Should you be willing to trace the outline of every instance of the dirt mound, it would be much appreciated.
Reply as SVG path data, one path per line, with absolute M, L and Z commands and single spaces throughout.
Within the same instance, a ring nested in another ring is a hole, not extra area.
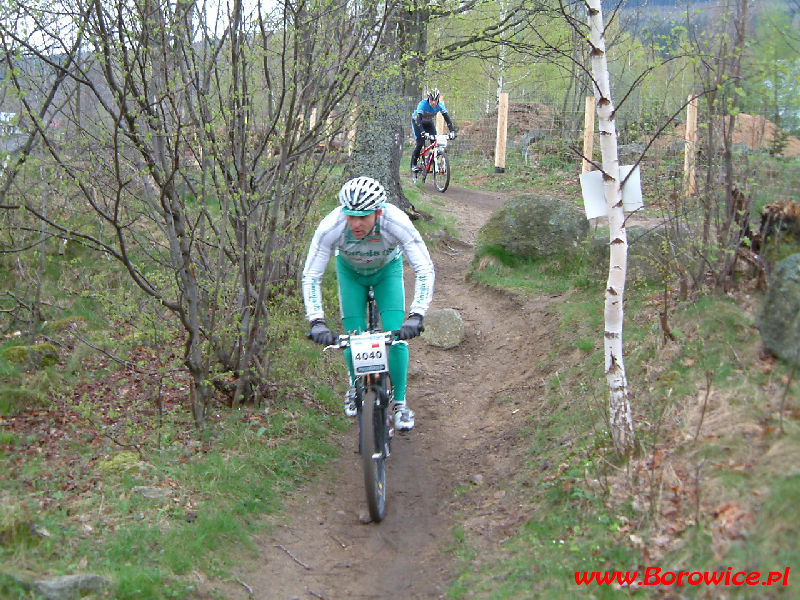
M 533 141 L 537 141 L 560 134 L 561 129 L 558 125 L 558 109 L 545 104 L 534 102 L 515 102 L 509 104 L 507 141 L 509 147 L 523 148 Z M 768 149 L 781 137 L 782 131 L 776 124 L 761 116 L 741 113 L 737 116 L 733 134 L 733 144 L 744 146 L 752 150 Z M 459 133 L 460 139 L 470 143 L 473 149 L 488 153 L 494 153 L 496 140 L 498 111 L 495 109 L 479 120 L 462 124 Z M 679 124 L 672 130 L 664 133 L 653 145 L 654 149 L 681 148 L 685 137 L 685 124 Z M 800 138 L 787 135 L 781 155 L 789 157 L 800 156 Z
M 733 145 L 741 145 L 753 150 L 765 150 L 770 148 L 781 135 L 782 131 L 776 124 L 761 116 L 742 113 L 736 117 L 732 139 Z M 785 145 L 780 155 L 790 157 L 800 156 L 800 139 L 794 136 L 788 136 L 785 141 Z M 678 124 L 670 135 L 665 136 L 662 143 L 683 142 L 685 135 L 685 124 Z
M 772 122 L 763 117 L 746 114 L 741 114 L 737 116 L 733 134 L 733 144 L 743 144 L 752 149 L 762 149 L 769 148 L 781 134 L 780 128 Z M 800 156 L 800 139 L 794 136 L 787 136 L 786 144 L 781 154 L 785 156 Z
M 551 135 L 556 128 L 557 110 L 545 104 L 533 102 L 515 102 L 509 104 L 507 137 L 508 145 L 514 147 L 525 146 L 533 140 L 542 139 Z M 471 142 L 474 147 L 485 152 L 494 152 L 496 140 L 498 112 L 496 108 L 479 120 L 462 125 L 459 131 L 459 138 Z

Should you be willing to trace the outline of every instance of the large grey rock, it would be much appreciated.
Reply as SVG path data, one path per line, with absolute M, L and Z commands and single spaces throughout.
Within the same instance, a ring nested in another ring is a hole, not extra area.
M 49 600 L 76 600 L 89 594 L 101 592 L 111 586 L 112 581 L 98 575 L 88 574 L 79 574 L 56 577 L 51 579 L 34 581 L 32 586 L 37 593 Z
M 800 349 L 800 252 L 785 258 L 777 264 L 771 276 L 767 293 L 758 320 L 758 325 L 764 345 L 769 351 L 791 364 L 800 364 L 798 356 Z
M 452 348 L 458 345 L 464 340 L 465 334 L 465 329 L 464 322 L 460 314 L 455 309 L 449 308 L 433 310 L 427 313 L 424 320 L 425 329 L 421 335 L 430 345 L 447 349 Z
M 499 248 L 512 256 L 533 259 L 567 253 L 575 250 L 588 233 L 589 225 L 582 210 L 575 205 L 552 197 L 527 194 L 512 198 L 498 208 L 478 233 L 478 246 L 483 250 L 490 248 Z

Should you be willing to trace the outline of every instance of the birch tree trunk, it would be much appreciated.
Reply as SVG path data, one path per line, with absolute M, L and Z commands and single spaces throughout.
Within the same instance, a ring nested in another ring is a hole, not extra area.
M 615 448 L 618 454 L 627 455 L 632 451 L 634 444 L 633 425 L 623 358 L 622 332 L 623 328 L 623 303 L 627 264 L 627 238 L 625 230 L 615 122 L 615 110 L 612 100 L 605 48 L 604 24 L 602 15 L 601 0 L 586 0 L 589 21 L 593 79 L 599 125 L 605 199 L 607 205 L 610 234 L 610 262 L 605 301 L 605 330 L 604 335 L 605 369 L 609 390 L 609 423 Z

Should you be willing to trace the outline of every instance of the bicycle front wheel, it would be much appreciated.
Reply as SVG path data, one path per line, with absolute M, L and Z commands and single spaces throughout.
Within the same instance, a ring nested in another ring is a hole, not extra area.
M 415 162 L 416 170 L 413 167 L 411 170 L 411 181 L 415 184 L 421 181 L 424 181 L 424 175 L 425 163 L 423 159 L 418 159 L 416 163 Z
M 434 175 L 434 185 L 437 190 L 442 193 L 446 191 L 449 185 L 450 180 L 449 161 L 447 154 L 444 152 L 437 153 L 433 167 Z
M 386 467 L 387 407 L 382 405 L 380 396 L 375 387 L 370 387 L 364 390 L 361 419 L 361 452 L 367 503 L 371 519 L 375 522 L 379 522 L 384 518 L 386 510 Z

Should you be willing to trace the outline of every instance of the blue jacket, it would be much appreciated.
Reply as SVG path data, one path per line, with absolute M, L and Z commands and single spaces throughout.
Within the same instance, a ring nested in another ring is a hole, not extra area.
M 429 124 L 434 122 L 435 113 L 441 112 L 450 131 L 454 131 L 455 129 L 444 104 L 440 99 L 436 107 L 431 106 L 427 98 L 420 101 L 416 109 L 412 114 L 412 119 L 417 125 L 421 127 L 423 123 Z

